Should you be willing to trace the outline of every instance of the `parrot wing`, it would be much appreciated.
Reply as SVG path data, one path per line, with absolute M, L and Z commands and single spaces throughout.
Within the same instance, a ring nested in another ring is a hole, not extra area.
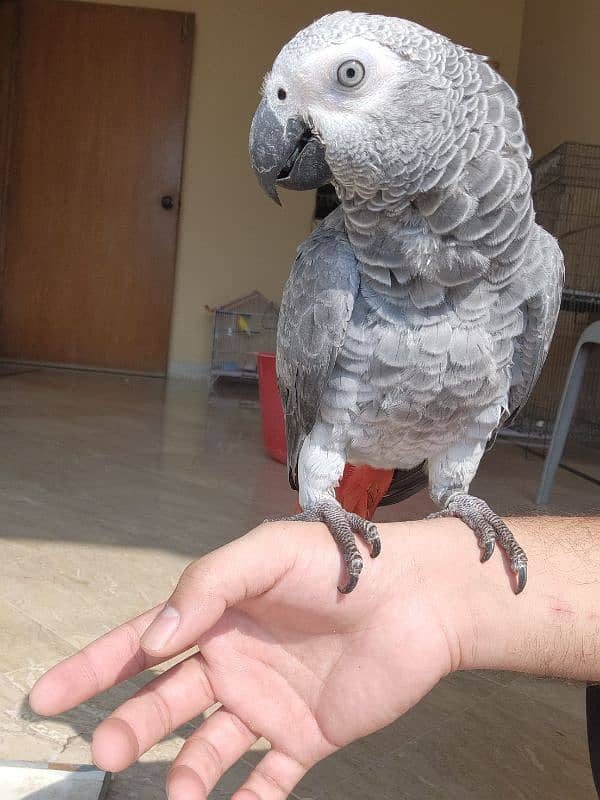
M 562 253 L 556 240 L 545 229 L 539 228 L 538 246 L 534 250 L 532 258 L 537 262 L 537 268 L 532 270 L 532 274 L 537 275 L 539 291 L 528 299 L 526 306 L 526 323 L 524 332 L 515 348 L 514 360 L 508 412 L 504 425 L 510 425 L 526 403 L 537 381 L 549 350 L 559 312 L 564 281 L 564 261 Z
M 301 446 L 316 422 L 323 394 L 333 371 L 337 356 L 344 339 L 359 288 L 360 278 L 357 261 L 346 235 L 341 210 L 337 209 L 329 215 L 301 246 L 284 290 L 277 331 L 277 371 L 279 388 L 284 410 L 288 458 L 288 471 L 291 488 L 298 489 L 297 465 Z

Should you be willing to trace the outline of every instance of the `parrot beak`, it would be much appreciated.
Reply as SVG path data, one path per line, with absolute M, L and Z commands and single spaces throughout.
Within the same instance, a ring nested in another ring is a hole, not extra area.
M 316 188 L 328 182 L 333 177 L 325 159 L 325 147 L 311 132 L 301 117 L 290 117 L 283 126 L 268 104 L 264 97 L 257 109 L 251 126 L 249 147 L 252 166 L 262 188 L 275 202 L 281 205 L 277 191 L 277 185 L 294 190 L 303 190 Z

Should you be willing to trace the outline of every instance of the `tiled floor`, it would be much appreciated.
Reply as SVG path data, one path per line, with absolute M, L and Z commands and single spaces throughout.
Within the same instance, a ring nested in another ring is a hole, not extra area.
M 242 533 L 267 516 L 289 511 L 295 499 L 287 488 L 285 469 L 263 455 L 257 406 L 249 396 L 208 400 L 205 386 L 89 373 L 38 371 L 0 378 L 0 506 L 1 510 L 0 613 L 0 758 L 87 762 L 89 738 L 96 723 L 135 687 L 123 685 L 55 720 L 39 719 L 29 711 L 24 697 L 35 678 L 53 663 L 131 615 L 164 598 L 188 560 Z M 595 796 L 587 760 L 583 687 L 496 673 L 460 673 L 447 678 L 423 702 L 395 724 L 318 765 L 296 790 L 295 797 L 312 800 L 395 799 L 418 800 L 592 800 Z M 474 489 L 486 496 L 499 512 L 531 510 L 542 462 L 517 447 L 500 443 L 486 459 Z M 189 727 L 184 728 L 114 780 L 108 800 L 153 800 L 164 797 L 164 776 Z M 553 510 L 587 512 L 597 506 L 597 487 L 561 470 L 553 497 Z M 213 797 L 228 798 L 259 755 L 252 752 L 225 776 Z M 386 519 L 423 515 L 427 505 L 422 496 L 384 512 Z

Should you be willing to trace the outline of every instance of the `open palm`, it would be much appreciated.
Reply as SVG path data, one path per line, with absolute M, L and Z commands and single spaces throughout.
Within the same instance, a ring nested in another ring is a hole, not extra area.
M 383 525 L 383 555 L 365 566 L 365 577 L 352 595 L 338 595 L 334 586 L 340 570 L 339 557 L 323 525 L 268 524 L 188 566 L 168 604 L 180 613 L 180 624 L 164 648 L 149 648 L 144 635 L 163 607 L 156 608 L 102 637 L 43 676 L 31 692 L 30 702 L 36 712 L 56 714 L 123 680 L 198 643 L 200 650 L 174 666 L 121 706 L 97 728 L 93 742 L 94 760 L 109 771 L 123 769 L 164 736 L 217 702 L 223 705 L 190 736 L 173 765 L 168 782 L 170 800 L 204 800 L 223 773 L 262 735 L 273 745 L 235 796 L 235 800 L 284 800 L 309 768 L 340 747 L 390 723 L 418 701 L 453 666 L 447 628 L 411 553 L 411 537 L 387 536 Z

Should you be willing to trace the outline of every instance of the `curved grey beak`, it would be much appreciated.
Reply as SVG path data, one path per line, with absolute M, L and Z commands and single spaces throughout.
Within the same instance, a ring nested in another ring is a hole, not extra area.
M 269 106 L 265 97 L 257 108 L 251 127 L 249 147 L 252 166 L 262 188 L 274 201 L 281 205 L 277 191 L 277 184 L 289 189 L 300 190 L 316 188 L 328 182 L 333 177 L 325 159 L 325 147 L 313 136 L 301 117 L 290 117 L 283 126 Z

